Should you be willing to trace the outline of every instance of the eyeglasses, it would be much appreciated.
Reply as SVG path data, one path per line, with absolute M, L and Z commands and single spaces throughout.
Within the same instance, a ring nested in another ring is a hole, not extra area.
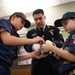
M 20 16 L 21 22 L 24 26 L 25 24 L 25 20 L 23 20 Z

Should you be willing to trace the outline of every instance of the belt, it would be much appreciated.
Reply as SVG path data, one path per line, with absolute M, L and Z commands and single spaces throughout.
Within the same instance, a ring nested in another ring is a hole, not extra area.
M 70 75 L 75 75 L 75 69 L 73 70 L 72 70 L 67 74 Z

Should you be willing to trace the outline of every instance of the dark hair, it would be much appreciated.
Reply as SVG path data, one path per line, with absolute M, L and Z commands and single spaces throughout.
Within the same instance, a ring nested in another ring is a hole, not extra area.
M 44 14 L 44 13 L 43 9 L 36 9 L 35 11 L 34 9 L 32 16 L 36 15 L 34 14 L 39 14 L 40 13 Z
M 9 18 L 10 21 L 11 19 L 13 15 L 12 14 Z
M 11 19 L 14 14 L 10 16 L 9 19 L 10 21 Z M 16 15 L 16 17 L 21 17 L 17 15 Z

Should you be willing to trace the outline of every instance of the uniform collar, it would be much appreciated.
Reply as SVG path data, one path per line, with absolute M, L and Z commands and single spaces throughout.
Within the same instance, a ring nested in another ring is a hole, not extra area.
M 45 30 L 46 26 L 47 25 L 44 25 L 43 30 Z M 40 28 L 36 28 L 39 29 L 40 31 Z

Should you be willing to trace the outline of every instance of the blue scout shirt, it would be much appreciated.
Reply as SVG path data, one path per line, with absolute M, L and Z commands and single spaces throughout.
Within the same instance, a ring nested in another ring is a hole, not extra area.
M 72 52 L 75 53 L 75 30 L 73 31 L 72 31 L 65 44 L 63 48 L 64 49 L 70 51 L 68 52 Z M 60 71 L 60 73 L 62 73 L 72 69 L 73 68 L 75 68 L 75 62 L 70 62 L 64 59 L 63 58 L 59 69 Z
M 10 66 L 12 65 L 12 60 L 16 58 L 17 56 L 17 51 L 18 47 L 16 46 L 5 45 L 0 38 L 0 64 L 2 64 Z M 9 20 L 3 19 L 1 19 L 0 22 L 0 33 L 2 31 L 1 28 L 3 28 L 9 32 L 10 34 L 11 35 L 16 36 L 18 34 L 15 32 L 13 32 L 13 27 Z M 7 38 L 6 36 L 5 38 Z

